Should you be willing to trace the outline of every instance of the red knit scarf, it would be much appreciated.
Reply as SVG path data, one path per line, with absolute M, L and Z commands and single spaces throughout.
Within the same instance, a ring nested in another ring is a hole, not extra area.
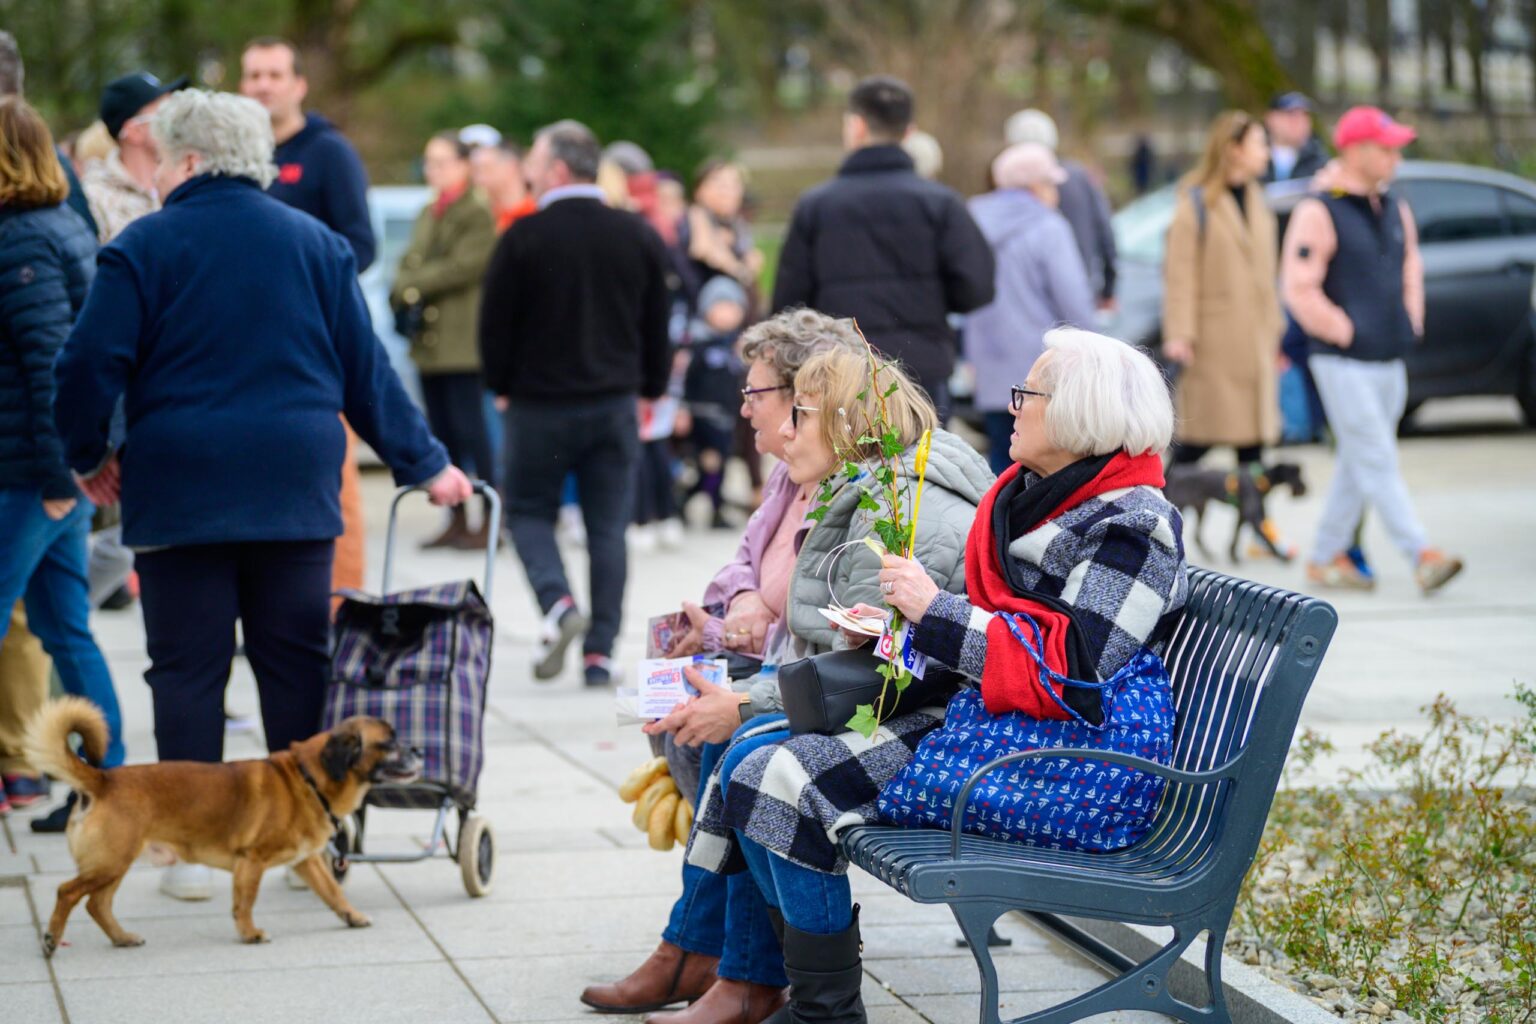
M 998 546 L 993 535 L 993 508 L 1000 491 L 1023 469 L 1017 463 L 1004 472 L 981 501 L 968 540 L 966 554 L 966 580 L 970 602 L 987 612 L 1022 612 L 1031 616 L 1040 628 L 1044 641 L 1043 657 L 1048 668 L 1060 675 L 1068 675 L 1066 644 L 1070 616 L 1012 591 L 998 561 Z M 1018 710 L 1037 718 L 1064 719 L 1071 717 L 1039 688 L 1039 667 L 1001 618 L 993 617 L 987 628 L 988 645 L 981 690 L 987 710 L 995 715 Z M 1073 493 L 1041 521 L 1052 521 L 1086 500 L 1109 491 L 1141 485 L 1162 487 L 1165 481 L 1160 457 L 1150 453 L 1132 457 L 1122 451 L 1114 456 L 1099 474 Z M 1061 686 L 1053 684 L 1059 697 Z

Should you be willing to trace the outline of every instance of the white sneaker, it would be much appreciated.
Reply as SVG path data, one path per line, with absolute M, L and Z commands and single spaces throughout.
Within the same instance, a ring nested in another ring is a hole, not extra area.
M 630 552 L 638 554 L 647 554 L 656 551 L 658 538 L 656 533 L 650 525 L 636 525 L 630 527 L 628 533 L 628 545 Z
M 160 885 L 160 892 L 177 899 L 187 901 L 204 901 L 212 898 L 212 878 L 211 869 L 205 865 L 188 863 L 177 863 L 164 870 Z
M 683 521 L 677 518 L 670 518 L 662 522 L 658 528 L 658 540 L 661 547 L 669 549 L 679 549 L 685 544 L 686 538 Z

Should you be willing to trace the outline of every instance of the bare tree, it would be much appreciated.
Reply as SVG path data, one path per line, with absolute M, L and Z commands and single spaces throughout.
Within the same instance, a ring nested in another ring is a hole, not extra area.
M 1366 39 L 1375 59 L 1377 68 L 1376 97 L 1378 105 L 1389 106 L 1392 81 L 1392 52 L 1394 42 L 1390 0 L 1364 0 L 1365 31 Z

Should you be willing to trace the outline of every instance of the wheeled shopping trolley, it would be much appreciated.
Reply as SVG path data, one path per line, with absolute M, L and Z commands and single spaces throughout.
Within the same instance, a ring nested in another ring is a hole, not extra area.
M 391 593 L 399 506 L 407 495 L 422 488 L 400 488 L 391 503 L 380 597 L 346 590 L 335 620 L 335 639 L 322 725 L 328 729 L 351 715 L 371 715 L 392 723 L 399 741 L 419 754 L 423 767 L 419 780 L 408 784 L 374 784 L 356 815 L 345 820 L 329 846 L 331 868 L 338 880 L 344 880 L 351 862 L 398 863 L 424 860 L 443 854 L 460 865 L 464 886 L 472 897 L 484 896 L 491 890 L 496 843 L 488 823 L 475 811 L 478 779 L 483 763 L 483 723 L 495 625 L 489 608 L 501 522 L 501 502 L 495 489 L 477 480 L 473 490 L 484 498 L 489 523 L 483 590 L 472 579 L 395 593 Z M 436 810 L 436 818 L 427 848 L 415 853 L 366 853 L 365 828 L 370 807 Z M 449 812 L 457 811 L 457 830 L 449 834 Z

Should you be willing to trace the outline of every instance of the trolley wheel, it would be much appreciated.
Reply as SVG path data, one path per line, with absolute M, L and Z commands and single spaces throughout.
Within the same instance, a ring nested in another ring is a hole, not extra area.
M 360 851 L 359 832 L 357 824 L 352 816 L 347 816 L 341 820 L 341 830 L 332 839 L 341 858 L 332 853 L 329 846 L 323 851 L 322 856 L 334 879 L 340 884 L 344 884 L 349 873 L 351 865 L 347 855 Z
M 495 845 L 494 836 L 487 821 L 477 813 L 469 812 L 463 816 L 458 838 L 457 858 L 460 865 L 464 886 L 470 897 L 483 897 L 491 891 L 495 856 Z

